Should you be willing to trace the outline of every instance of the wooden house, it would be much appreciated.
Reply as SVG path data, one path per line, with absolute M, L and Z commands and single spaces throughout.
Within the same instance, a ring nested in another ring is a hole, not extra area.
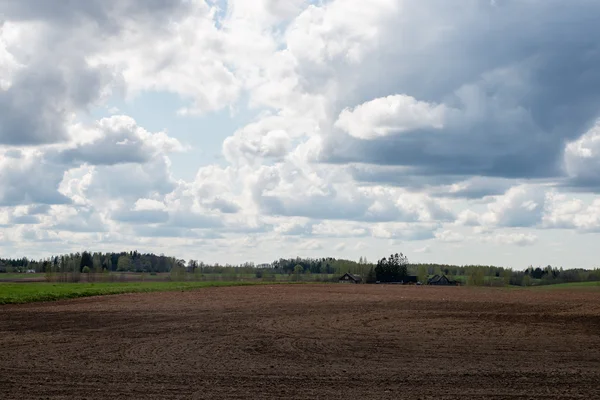
M 350 274 L 351 273 L 346 273 L 341 277 L 339 279 L 339 283 L 352 283 L 357 284 L 362 282 L 362 278 L 358 275 Z
M 427 283 L 430 285 L 456 285 L 456 282 L 450 279 L 444 275 L 435 275 L 435 276 L 429 279 Z

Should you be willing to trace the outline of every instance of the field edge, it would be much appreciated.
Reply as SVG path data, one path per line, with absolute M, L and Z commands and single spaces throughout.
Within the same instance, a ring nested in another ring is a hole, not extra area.
M 136 293 L 190 291 L 204 288 L 217 287 L 250 286 L 267 285 L 300 284 L 305 282 L 250 282 L 228 281 L 203 281 L 199 282 L 158 282 L 112 283 L 7 283 L 0 283 L 0 305 L 23 304 L 73 299 L 87 297 L 103 296 Z

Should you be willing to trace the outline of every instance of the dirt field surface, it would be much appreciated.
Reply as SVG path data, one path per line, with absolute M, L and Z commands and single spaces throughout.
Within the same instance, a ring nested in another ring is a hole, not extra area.
M 600 399 L 600 291 L 514 290 L 450 287 L 412 287 L 388 285 L 333 285 L 284 285 L 203 289 L 191 292 L 120 295 L 14 306 L 0 306 L 0 399 L 317 399 Z

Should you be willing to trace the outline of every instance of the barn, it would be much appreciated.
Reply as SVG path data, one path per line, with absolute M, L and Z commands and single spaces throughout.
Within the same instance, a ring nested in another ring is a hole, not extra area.
M 362 278 L 358 275 L 347 273 L 344 274 L 344 275 L 339 278 L 339 283 L 352 283 L 357 284 L 362 282 Z
M 427 283 L 430 285 L 456 285 L 456 282 L 450 279 L 444 275 L 435 275 L 435 276 L 429 279 Z

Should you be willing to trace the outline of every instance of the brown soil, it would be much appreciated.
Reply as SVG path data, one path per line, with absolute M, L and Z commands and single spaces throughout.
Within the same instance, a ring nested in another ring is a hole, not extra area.
M 0 399 L 98 399 L 102 398 L 257 399 L 529 399 L 600 398 L 600 291 L 549 291 L 335 284 L 331 285 L 284 285 L 201 289 L 193 292 L 119 295 L 48 303 L 0 307 Z

